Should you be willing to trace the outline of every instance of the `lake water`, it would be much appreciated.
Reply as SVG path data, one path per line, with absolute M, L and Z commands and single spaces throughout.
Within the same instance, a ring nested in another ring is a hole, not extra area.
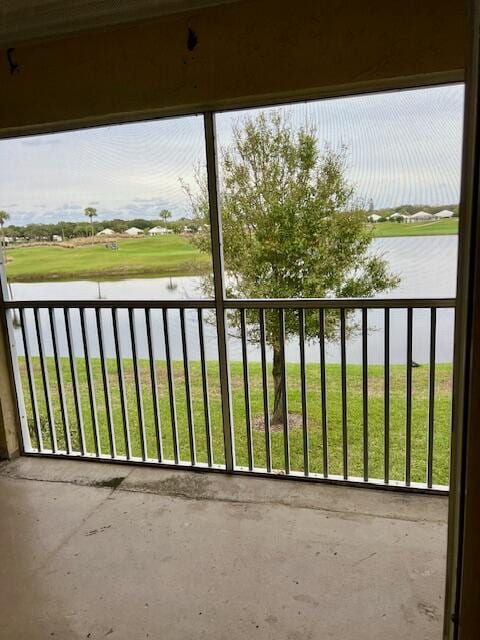
M 420 298 L 446 298 L 456 296 L 457 236 L 378 238 L 372 244 L 372 251 L 385 257 L 390 264 L 392 270 L 401 277 L 400 285 L 394 290 L 377 296 L 387 298 L 409 297 Z M 174 277 L 100 282 L 84 281 L 49 283 L 15 283 L 10 287 L 13 300 L 55 299 L 62 300 L 86 299 L 150 300 L 161 299 L 192 299 L 202 297 L 199 277 Z M 437 362 L 451 362 L 453 354 L 453 337 L 454 317 L 453 308 L 438 311 L 437 324 Z M 429 362 L 429 310 L 414 310 L 413 359 L 419 363 Z M 404 363 L 406 359 L 406 312 L 402 310 L 391 310 L 391 363 Z M 368 357 L 371 364 L 383 362 L 383 310 L 369 310 L 368 315 Z M 190 359 L 199 359 L 198 325 L 196 312 L 186 311 L 186 323 Z M 179 359 L 182 354 L 179 316 L 178 311 L 168 311 L 172 358 Z M 165 358 L 161 311 L 152 311 L 155 351 L 158 358 Z M 111 312 L 103 310 L 102 314 L 106 352 L 109 357 L 115 356 Z M 139 356 L 148 356 L 144 315 L 138 310 L 135 314 Z M 122 353 L 126 356 L 131 355 L 131 347 L 127 312 L 122 310 L 119 314 Z M 217 359 L 217 353 L 215 329 L 209 321 L 204 324 L 206 354 L 208 359 Z M 347 361 L 354 363 L 361 363 L 361 340 L 357 334 L 347 340 Z M 98 344 L 94 313 L 86 310 L 87 328 L 92 354 L 98 355 Z M 56 312 L 60 352 L 66 356 L 67 350 L 63 314 Z M 77 355 L 83 353 L 77 312 L 73 312 L 74 342 Z M 287 344 L 286 354 L 288 361 L 299 362 L 299 341 L 293 340 Z M 41 311 L 41 320 L 46 338 L 45 347 L 48 355 L 53 354 L 48 325 L 48 313 Z M 327 345 L 326 354 L 327 362 L 339 362 L 340 356 L 339 344 L 332 342 Z M 230 359 L 241 360 L 241 343 L 232 336 L 229 340 Z M 30 345 L 33 353 L 38 353 L 32 316 L 27 312 Z M 307 361 L 318 362 L 319 354 L 318 342 L 307 345 L 306 354 Z M 248 352 L 250 360 L 260 360 L 259 349 L 254 345 L 249 345 Z M 16 333 L 19 354 L 23 353 L 21 334 L 17 328 Z

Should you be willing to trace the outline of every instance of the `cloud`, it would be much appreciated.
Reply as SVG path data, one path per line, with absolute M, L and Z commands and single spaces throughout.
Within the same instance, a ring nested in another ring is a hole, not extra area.
M 145 198 L 140 198 L 136 197 L 138 198 L 133 198 L 132 203 L 147 204 L 154 204 L 159 202 L 161 200 L 157 197 Z

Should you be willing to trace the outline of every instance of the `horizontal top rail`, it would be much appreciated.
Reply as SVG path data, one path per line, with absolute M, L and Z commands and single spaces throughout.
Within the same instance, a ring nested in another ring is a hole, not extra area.
M 455 298 L 287 298 L 249 299 L 236 299 L 232 298 L 223 300 L 223 306 L 227 309 L 358 309 L 364 308 L 368 309 L 442 308 L 454 308 L 456 302 Z M 215 303 L 214 299 L 184 299 L 182 300 L 16 300 L 4 301 L 1 305 L 4 309 L 53 308 L 119 308 L 178 309 L 215 309 Z
M 223 301 L 226 309 L 304 309 L 329 308 L 333 309 L 390 308 L 444 308 L 455 307 L 455 298 L 401 298 L 397 299 L 357 298 L 282 298 L 260 299 L 231 299 Z
M 70 308 L 74 309 L 81 308 L 91 308 L 140 309 L 197 309 L 201 308 L 212 309 L 216 308 L 214 299 L 154 300 L 103 300 L 12 300 L 6 301 L 0 304 L 4 309 L 57 308 Z

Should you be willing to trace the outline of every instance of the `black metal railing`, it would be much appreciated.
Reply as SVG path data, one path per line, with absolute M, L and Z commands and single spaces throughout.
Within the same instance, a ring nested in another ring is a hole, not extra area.
M 447 488 L 451 419 L 451 393 L 454 299 L 421 300 L 413 299 L 273 299 L 251 300 L 223 300 L 224 332 L 219 338 L 217 305 L 211 300 L 157 301 L 13 301 L 4 303 L 17 345 L 18 399 L 24 421 L 23 434 L 25 453 L 133 462 L 381 486 L 443 490 Z

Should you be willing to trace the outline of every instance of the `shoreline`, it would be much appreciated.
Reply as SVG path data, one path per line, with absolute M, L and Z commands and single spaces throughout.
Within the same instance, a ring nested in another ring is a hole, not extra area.
M 142 265 L 138 264 L 110 265 L 106 269 L 103 265 L 100 269 L 80 269 L 76 272 L 68 269 L 55 271 L 48 273 L 39 273 L 35 270 L 24 272 L 19 274 L 11 273 L 9 266 L 13 266 L 14 262 L 7 262 L 7 281 L 12 284 L 22 284 L 74 282 L 80 281 L 91 282 L 117 282 L 134 279 L 149 279 L 175 277 L 192 277 L 205 275 L 211 272 L 211 261 L 208 256 L 195 256 L 192 262 L 179 261 L 175 264 Z M 373 239 L 420 237 L 426 238 L 433 237 L 457 237 L 458 234 L 448 233 L 429 234 L 417 233 L 419 234 L 410 233 L 397 235 L 375 235 Z M 20 248 L 13 250 L 29 251 L 31 248 Z M 43 250 L 38 245 L 30 250 Z M 55 251 L 59 249 L 56 247 L 50 248 Z
M 210 269 L 176 269 L 178 268 L 166 269 L 162 268 L 157 270 L 127 270 L 115 273 L 115 269 L 106 273 L 101 271 L 97 272 L 82 272 L 74 274 L 67 273 L 51 274 L 43 274 L 40 280 L 37 273 L 18 276 L 10 276 L 7 268 L 7 278 L 9 283 L 14 284 L 28 284 L 78 282 L 120 282 L 125 280 L 142 279 L 148 279 L 176 277 L 197 277 L 205 275 L 209 273 Z

